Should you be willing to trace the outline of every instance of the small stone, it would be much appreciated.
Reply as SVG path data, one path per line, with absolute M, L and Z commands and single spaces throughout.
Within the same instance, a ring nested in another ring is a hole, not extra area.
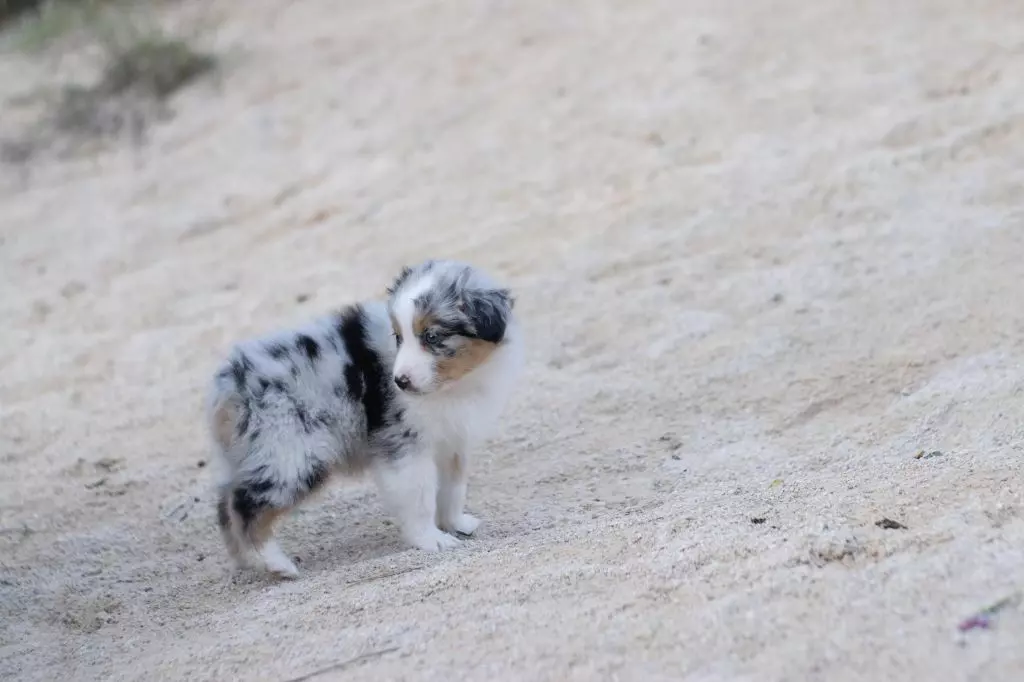
M 86 286 L 82 283 L 77 281 L 71 281 L 63 286 L 60 291 L 61 296 L 66 299 L 70 299 L 82 293 L 86 290 Z
M 33 315 L 36 319 L 41 321 L 46 319 L 53 310 L 52 306 L 44 301 L 39 300 L 34 302 L 32 306 Z
M 675 451 L 679 450 L 683 445 L 679 438 L 674 433 L 668 432 L 659 437 L 659 441 L 665 444 L 670 450 Z
M 94 467 L 101 470 L 109 472 L 119 471 L 123 467 L 124 461 L 122 458 L 104 457 L 94 463 Z
M 655 131 L 648 134 L 646 138 L 646 141 L 653 146 L 658 147 L 662 147 L 665 145 L 665 141 L 659 133 Z

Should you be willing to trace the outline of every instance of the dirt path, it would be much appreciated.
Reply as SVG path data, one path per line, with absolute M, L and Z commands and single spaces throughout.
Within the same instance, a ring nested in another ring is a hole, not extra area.
M 881 680 L 1010 680 L 1024 668 L 1024 610 L 1008 609 L 994 628 L 957 639 L 956 623 L 977 609 L 1022 588 L 1024 400 L 1024 6 L 1018 1 L 667 0 L 640 2 L 277 2 L 215 3 L 217 45 L 232 56 L 223 81 L 193 88 L 174 101 L 177 114 L 143 149 L 33 167 L 30 179 L 0 175 L 0 462 L 0 678 L 15 680 L 285 680 L 351 660 L 316 680 Z M 474 476 L 469 507 L 487 521 L 478 539 L 440 557 L 405 550 L 367 486 L 341 487 L 285 525 L 282 543 L 301 560 L 302 580 L 286 585 L 230 577 L 215 528 L 200 413 L 206 377 L 229 341 L 377 293 L 401 264 L 436 255 L 467 259 L 493 269 L 513 285 L 532 336 L 528 377 Z M 15 57 L 3 58 L 4 91 L 16 90 L 6 75 L 29 73 Z M 883 516 L 907 525 L 905 531 L 878 528 Z

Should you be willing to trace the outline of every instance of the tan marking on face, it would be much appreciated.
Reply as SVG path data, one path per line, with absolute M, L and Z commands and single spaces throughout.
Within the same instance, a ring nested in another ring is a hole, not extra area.
M 466 343 L 460 347 L 454 356 L 449 358 L 442 358 L 437 361 L 436 370 L 437 377 L 444 383 L 456 381 L 483 364 L 497 348 L 497 344 L 478 339 L 467 339 Z
M 412 321 L 412 327 L 414 335 L 418 337 L 428 329 L 436 324 L 436 321 L 433 315 L 429 313 L 417 310 Z

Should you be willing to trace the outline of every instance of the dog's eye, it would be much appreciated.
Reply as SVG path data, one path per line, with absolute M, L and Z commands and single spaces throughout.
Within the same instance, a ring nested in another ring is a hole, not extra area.
M 393 335 L 395 339 L 398 346 L 401 346 L 402 341 L 402 337 L 400 333 L 396 332 L 393 331 Z
M 425 332 L 423 336 L 423 341 L 428 345 L 436 345 L 440 342 L 440 338 L 437 332 L 430 330 Z

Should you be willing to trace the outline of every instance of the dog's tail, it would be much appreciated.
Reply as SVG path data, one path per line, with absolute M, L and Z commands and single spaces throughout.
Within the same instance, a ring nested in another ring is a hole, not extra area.
M 227 366 L 216 374 L 208 390 L 205 410 L 210 434 L 220 456 L 226 456 L 239 436 L 241 422 L 245 414 L 245 403 L 237 385 L 231 374 L 231 366 Z

